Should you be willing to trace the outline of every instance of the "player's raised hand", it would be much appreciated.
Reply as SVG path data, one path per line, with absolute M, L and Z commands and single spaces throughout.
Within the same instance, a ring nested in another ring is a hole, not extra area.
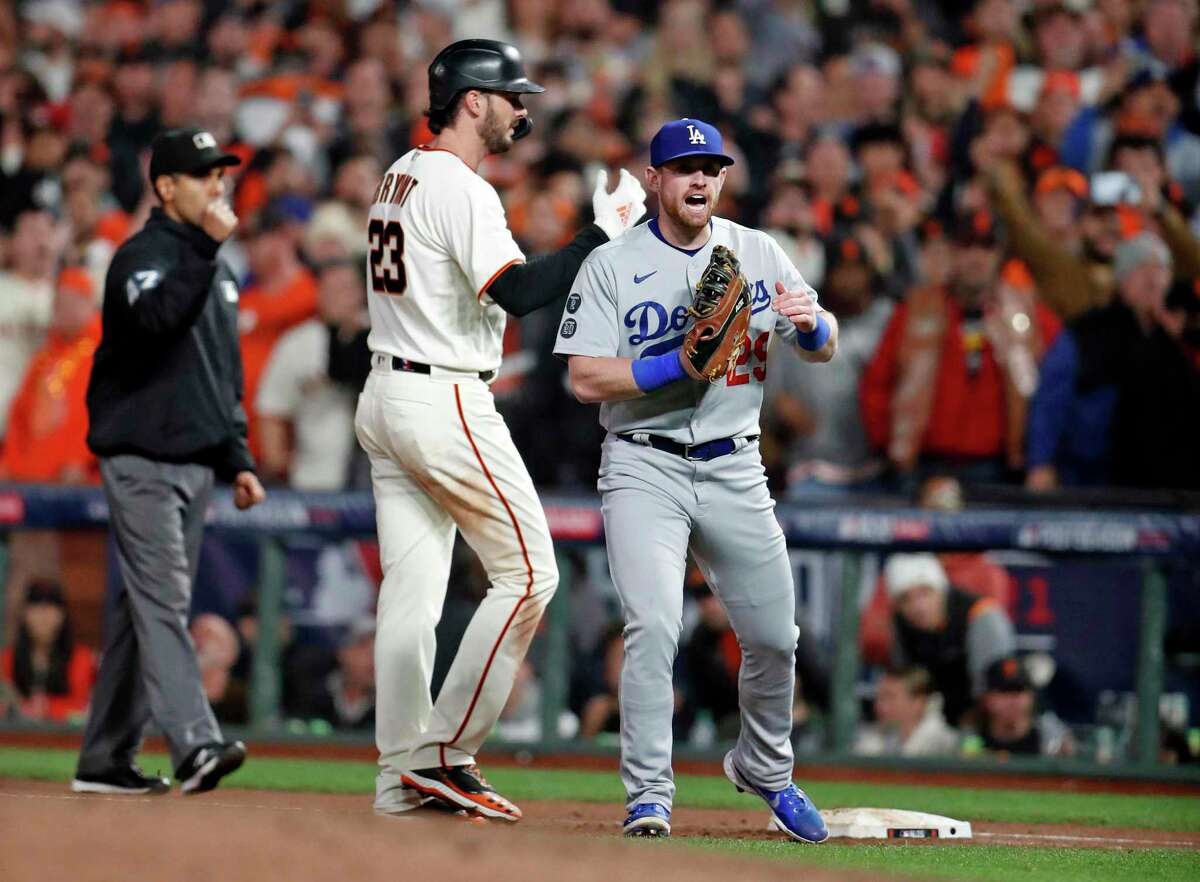
M 211 238 L 219 242 L 223 242 L 230 236 L 237 225 L 238 219 L 232 209 L 224 199 L 215 199 L 205 207 L 201 220 L 201 227 Z
M 775 286 L 776 294 L 771 305 L 776 312 L 789 318 L 793 323 L 798 331 L 806 333 L 812 331 L 816 326 L 816 304 L 807 288 L 789 291 L 782 282 L 777 281 Z
M 635 224 L 646 212 L 645 203 L 646 195 L 639 181 L 625 169 L 621 169 L 617 185 L 613 193 L 608 193 L 608 172 L 602 169 L 597 173 L 596 188 L 593 195 L 593 206 L 596 224 L 602 228 L 611 241 Z

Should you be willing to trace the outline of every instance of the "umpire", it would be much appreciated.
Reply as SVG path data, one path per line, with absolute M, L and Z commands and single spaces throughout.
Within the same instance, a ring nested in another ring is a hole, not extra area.
M 166 738 L 178 781 L 184 794 L 208 791 L 243 762 L 247 751 L 242 742 L 225 742 L 204 693 L 187 622 L 205 515 L 215 478 L 232 482 L 236 507 L 243 510 L 265 499 L 248 449 L 237 326 L 238 289 L 229 269 L 215 258 L 220 245 L 233 232 L 238 220 L 224 199 L 224 171 L 241 160 L 221 151 L 210 132 L 187 128 L 159 133 L 152 146 L 150 181 L 159 202 L 142 230 L 117 250 L 106 276 L 102 339 L 96 353 L 87 396 L 90 427 L 87 442 L 98 457 L 123 584 L 109 623 L 97 682 L 72 790 L 80 792 L 131 794 L 167 792 L 166 778 L 144 776 L 133 762 L 145 725 L 152 717 Z

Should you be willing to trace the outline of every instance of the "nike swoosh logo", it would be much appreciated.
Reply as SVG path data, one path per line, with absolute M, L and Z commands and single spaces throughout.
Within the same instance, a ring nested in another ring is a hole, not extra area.
M 635 274 L 633 280 L 634 284 L 640 284 L 649 278 L 657 273 L 657 270 L 642 276 Z

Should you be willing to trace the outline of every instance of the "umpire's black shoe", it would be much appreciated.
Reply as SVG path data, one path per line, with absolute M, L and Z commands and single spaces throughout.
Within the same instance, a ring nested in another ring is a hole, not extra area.
M 77 772 L 71 784 L 72 791 L 78 793 L 90 793 L 112 795 L 160 795 L 170 791 L 170 781 L 166 778 L 158 776 L 146 776 L 135 764 L 124 767 L 113 768 L 97 773 L 89 773 Z
M 187 795 L 201 793 L 214 789 L 221 778 L 231 773 L 240 767 L 246 758 L 247 751 L 243 741 L 218 742 L 202 745 L 196 748 L 175 772 L 175 779 L 180 782 L 182 794 Z

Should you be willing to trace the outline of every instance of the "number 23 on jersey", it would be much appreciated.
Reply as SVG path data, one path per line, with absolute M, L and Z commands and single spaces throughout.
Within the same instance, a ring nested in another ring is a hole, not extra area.
M 374 219 L 369 222 L 368 231 L 369 258 L 372 289 L 377 293 L 400 296 L 404 294 L 407 286 L 407 279 L 403 262 L 404 240 L 403 229 L 397 221 L 385 222 L 379 219 Z

